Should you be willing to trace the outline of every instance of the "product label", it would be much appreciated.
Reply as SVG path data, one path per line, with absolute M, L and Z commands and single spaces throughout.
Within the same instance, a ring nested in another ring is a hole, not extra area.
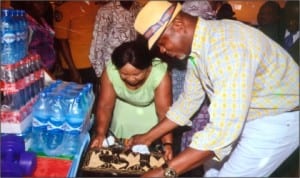
M 34 127 L 46 126 L 47 124 L 47 122 L 41 122 L 37 117 L 33 117 L 32 124 L 33 128 Z
M 16 35 L 13 33 L 5 33 L 4 35 L 3 33 L 2 40 L 3 42 L 8 44 L 13 43 L 16 39 Z
M 47 126 L 47 130 L 52 130 L 56 129 L 65 130 L 65 124 L 59 125 L 57 126 L 53 124 L 50 122 L 48 122 Z

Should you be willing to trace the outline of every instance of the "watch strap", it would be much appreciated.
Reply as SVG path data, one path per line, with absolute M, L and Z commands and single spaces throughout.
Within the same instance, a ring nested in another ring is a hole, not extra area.
M 175 170 L 169 167 L 167 163 L 164 163 L 162 166 L 162 167 L 164 170 L 164 174 L 165 178 L 176 178 L 177 176 L 177 174 Z

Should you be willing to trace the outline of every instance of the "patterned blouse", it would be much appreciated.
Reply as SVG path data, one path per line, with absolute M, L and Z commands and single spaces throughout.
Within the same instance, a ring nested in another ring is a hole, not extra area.
M 191 55 L 188 64 L 183 93 L 179 97 L 167 113 L 168 118 L 179 125 L 185 125 L 190 123 L 189 117 L 197 110 L 199 105 L 204 100 L 206 92 L 210 100 L 210 105 L 209 109 L 210 121 L 202 131 L 196 132 L 193 136 L 190 147 L 199 150 L 210 150 L 214 151 L 216 155 L 216 159 L 221 160 L 231 152 L 233 142 L 238 138 L 246 121 L 257 119 L 265 116 L 274 115 L 288 111 L 299 105 L 299 67 L 285 50 L 258 30 L 254 28 L 237 21 L 228 20 L 214 21 L 207 21 L 199 17 L 195 31 Z
M 96 73 L 97 77 L 100 77 L 104 68 L 107 63 L 107 61 L 111 59 L 111 55 L 114 49 L 122 43 L 128 41 L 134 40 L 137 36 L 137 32 L 135 31 L 133 26 L 135 18 L 137 14 L 140 9 L 139 3 L 135 1 L 129 10 L 123 8 L 119 1 L 110 2 L 99 8 L 96 18 L 93 34 L 93 39 L 91 45 L 89 57 L 91 63 Z

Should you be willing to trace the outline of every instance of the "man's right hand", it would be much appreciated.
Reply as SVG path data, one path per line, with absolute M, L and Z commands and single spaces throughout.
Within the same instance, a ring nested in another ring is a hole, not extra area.
M 149 138 L 148 140 L 147 134 L 137 134 L 139 135 L 135 135 L 128 139 L 128 140 L 125 144 L 126 149 L 130 149 L 135 145 L 141 144 L 143 145 L 147 145 L 147 146 L 151 145 L 152 142 Z

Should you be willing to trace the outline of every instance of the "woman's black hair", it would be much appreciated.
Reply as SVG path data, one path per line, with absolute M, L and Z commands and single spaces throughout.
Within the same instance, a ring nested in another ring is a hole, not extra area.
M 141 70 L 145 69 L 152 65 L 152 61 L 153 57 L 152 53 L 148 50 L 147 44 L 146 40 L 142 38 L 138 38 L 138 39 L 129 42 L 125 42 L 116 48 L 114 50 L 112 54 L 112 62 L 116 67 L 118 70 L 128 63 L 137 68 Z

